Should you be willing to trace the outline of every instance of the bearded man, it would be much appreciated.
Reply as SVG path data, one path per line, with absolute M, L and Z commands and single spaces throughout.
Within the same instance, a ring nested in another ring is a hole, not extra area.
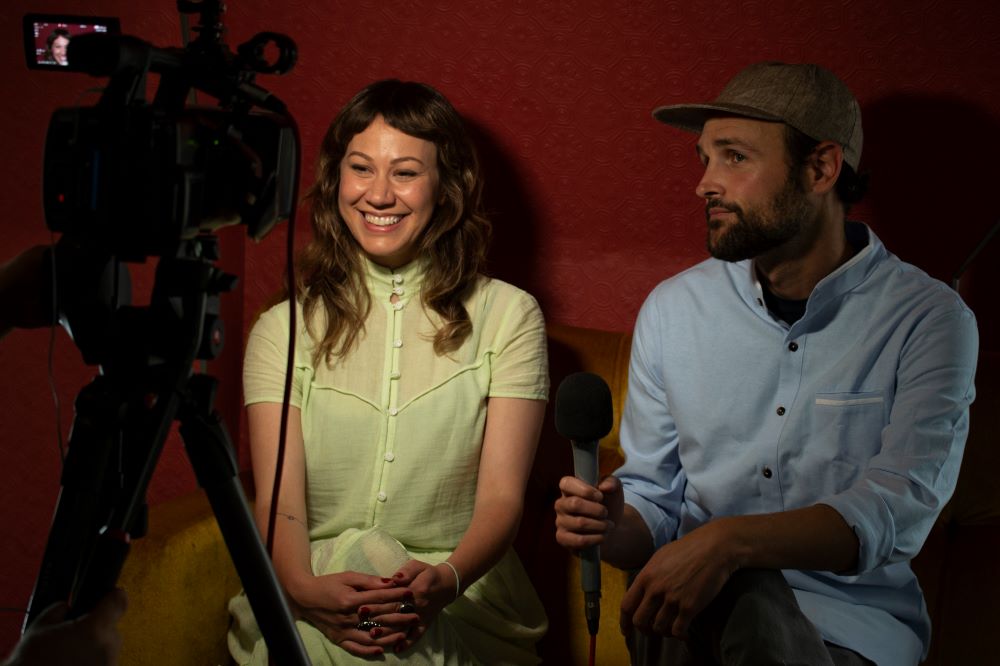
M 705 171 L 695 191 L 705 202 L 709 259 L 657 286 L 640 310 L 634 336 L 627 399 L 620 432 L 626 464 L 594 487 L 572 477 L 562 478 L 556 508 L 557 541 L 574 551 L 598 543 L 604 560 L 636 573 L 621 607 L 621 624 L 636 664 L 867 664 L 913 666 L 928 652 L 930 625 L 922 593 L 910 565 L 955 486 L 967 433 L 979 339 L 973 314 L 952 290 L 889 253 L 869 227 L 845 217 L 866 188 L 858 173 L 862 144 L 861 109 L 846 85 L 824 67 L 767 62 L 752 65 L 733 78 L 714 102 L 660 107 L 652 113 L 659 121 L 700 134 L 696 149 Z

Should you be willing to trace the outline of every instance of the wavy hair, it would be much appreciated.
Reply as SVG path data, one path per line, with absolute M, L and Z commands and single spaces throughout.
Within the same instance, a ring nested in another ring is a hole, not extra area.
M 351 140 L 380 116 L 390 126 L 409 135 L 432 142 L 436 146 L 439 177 L 439 199 L 430 222 L 417 240 L 417 256 L 428 258 L 428 270 L 422 291 L 422 304 L 441 317 L 432 345 L 439 356 L 457 349 L 472 332 L 472 324 L 462 300 L 483 270 L 492 227 L 482 211 L 482 187 L 478 159 L 461 117 L 445 97 L 427 84 L 390 79 L 376 82 L 361 90 L 337 115 L 323 139 L 318 160 L 316 181 L 306 195 L 311 205 L 312 239 L 300 255 L 298 279 L 304 314 L 310 334 L 317 342 L 313 363 L 345 355 L 357 341 L 371 307 L 361 249 L 340 214 L 338 202 L 341 163 Z M 320 307 L 326 315 L 322 337 L 313 329 Z

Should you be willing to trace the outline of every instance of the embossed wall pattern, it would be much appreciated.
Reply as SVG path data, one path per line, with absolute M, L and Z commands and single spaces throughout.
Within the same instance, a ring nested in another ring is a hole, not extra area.
M 654 122 L 649 113 L 656 105 L 711 99 L 729 77 L 750 62 L 765 59 L 818 62 L 836 71 L 856 91 L 865 115 L 866 144 L 861 166 L 872 175 L 871 195 L 853 214 L 871 224 L 893 252 L 946 280 L 999 216 L 992 205 L 1000 155 L 1000 5 L 990 0 L 818 0 L 809 3 L 786 0 L 575 0 L 569 3 L 545 0 L 230 0 L 226 21 L 231 46 L 264 29 L 290 34 L 299 44 L 299 64 L 289 76 L 257 79 L 286 102 L 302 128 L 303 187 L 309 184 L 319 140 L 337 109 L 361 86 L 382 77 L 427 81 L 447 94 L 467 119 L 482 154 L 495 230 L 491 272 L 535 293 L 550 321 L 615 330 L 629 329 L 645 296 L 655 284 L 705 258 L 703 213 L 693 190 L 700 174 L 692 136 Z M 24 68 L 19 41 L 20 15 L 29 11 L 119 15 L 124 30 L 162 46 L 180 44 L 177 14 L 172 0 L 7 0 L 0 9 L 6 39 L 1 40 L 0 107 L 6 147 L 0 154 L 5 218 L 1 260 L 30 243 L 49 242 L 40 214 L 41 149 L 50 113 L 55 106 L 96 100 L 82 91 L 100 83 L 81 74 L 30 73 Z M 47 332 L 14 332 L 0 344 L 0 429 L 4 469 L 0 521 L 9 537 L 0 562 L 0 606 L 24 605 L 39 560 L 59 480 L 46 375 Z M 223 411 L 234 437 L 239 431 L 239 357 L 244 324 L 278 286 L 283 266 L 283 228 L 255 247 L 234 229 L 223 231 L 226 268 L 242 275 L 241 290 L 223 299 L 228 327 L 226 358 L 215 367 L 228 390 Z M 997 329 L 989 287 L 997 281 L 998 240 L 964 282 L 963 293 L 977 312 L 984 343 L 996 347 Z M 55 354 L 64 428 L 71 417 L 70 399 L 91 374 L 70 342 L 59 335 Z M 171 440 L 154 482 L 153 501 L 195 488 L 176 438 Z M 0 653 L 13 643 L 20 617 L 0 613 Z M 309 235 L 302 215 L 297 242 Z

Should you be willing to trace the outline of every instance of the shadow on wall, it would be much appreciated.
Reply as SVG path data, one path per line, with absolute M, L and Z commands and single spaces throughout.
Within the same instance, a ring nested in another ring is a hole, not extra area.
M 493 227 L 493 237 L 489 254 L 488 271 L 491 276 L 508 282 L 538 297 L 541 292 L 542 279 L 536 257 L 539 231 L 536 209 L 532 204 L 528 191 L 524 188 L 518 159 L 502 147 L 488 128 L 473 121 L 466 119 L 466 125 L 478 152 L 484 183 L 484 207 Z M 546 304 L 541 302 L 543 313 Z
M 993 204 L 995 183 L 1000 179 L 1000 123 L 986 109 L 958 98 L 920 94 L 894 94 L 864 108 L 865 138 L 863 168 L 871 172 L 871 186 L 864 204 L 872 211 L 873 227 L 893 253 L 949 284 L 956 272 L 1000 218 L 1000 210 Z M 994 292 L 1000 283 L 1000 234 L 986 246 L 961 278 L 960 293 L 977 316 L 982 350 L 1000 351 L 1000 312 Z

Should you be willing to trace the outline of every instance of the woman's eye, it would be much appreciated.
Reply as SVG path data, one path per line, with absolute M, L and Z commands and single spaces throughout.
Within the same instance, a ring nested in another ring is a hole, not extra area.
M 403 171 L 397 171 L 396 176 L 400 178 L 407 179 L 415 177 L 418 174 L 414 171 L 405 170 Z
M 362 174 L 368 172 L 369 170 L 367 166 L 362 164 L 349 164 L 349 168 L 356 173 Z

